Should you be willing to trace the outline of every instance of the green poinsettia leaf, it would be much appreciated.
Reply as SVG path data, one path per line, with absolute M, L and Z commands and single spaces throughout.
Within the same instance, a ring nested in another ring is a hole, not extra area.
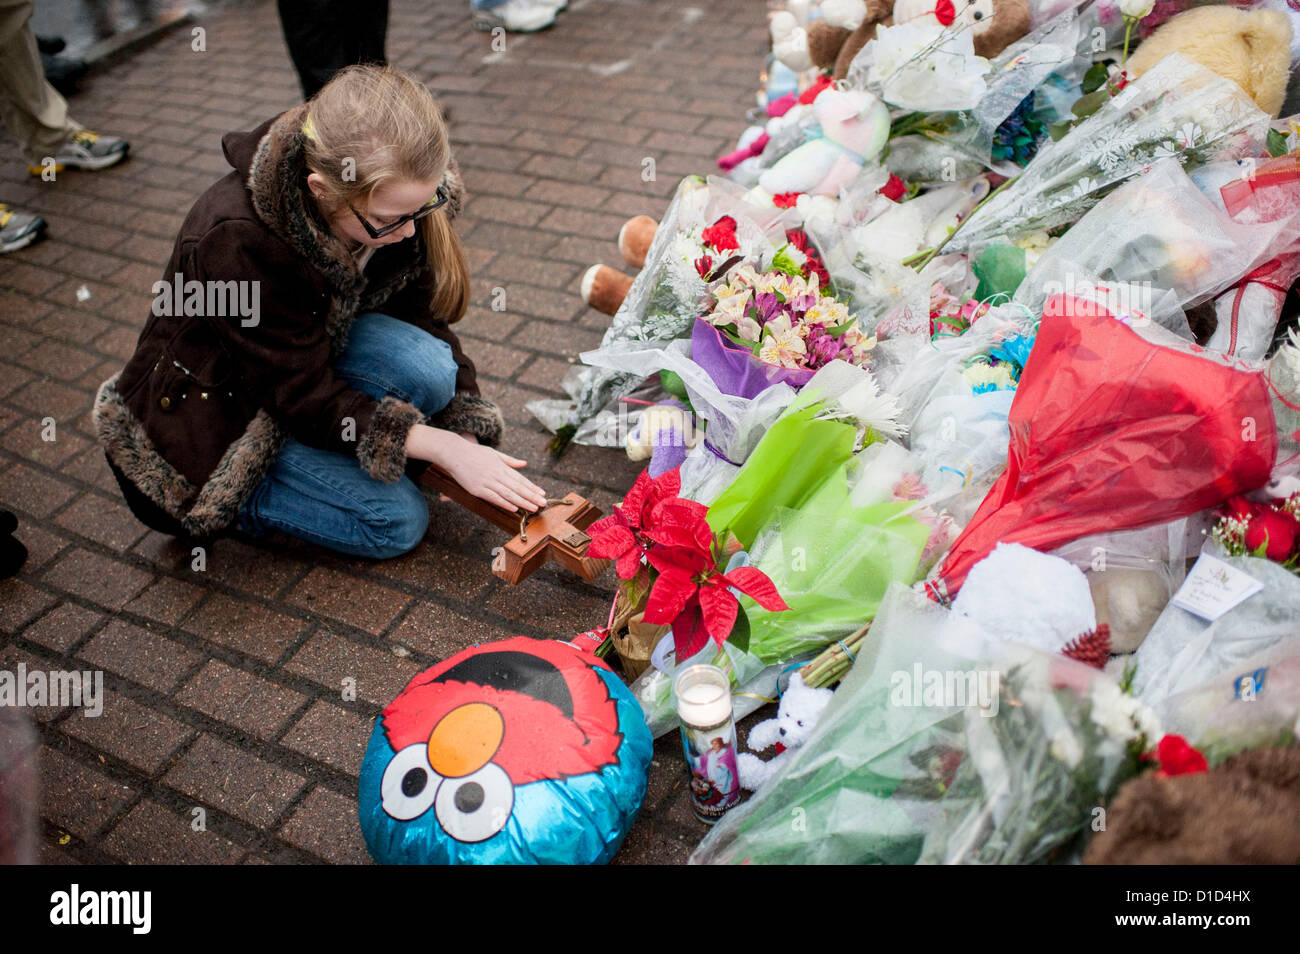
M 1086 94 L 1091 93 L 1099 89 L 1106 83 L 1109 73 L 1107 66 L 1103 63 L 1096 63 L 1085 73 L 1082 83 L 1082 91 Z
M 731 633 L 727 640 L 743 652 L 747 652 L 749 647 L 751 629 L 745 611 L 741 608 L 737 614 Z

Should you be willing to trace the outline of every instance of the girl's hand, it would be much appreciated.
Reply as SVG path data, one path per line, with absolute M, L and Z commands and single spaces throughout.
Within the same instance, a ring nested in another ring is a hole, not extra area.
M 506 455 L 491 448 L 462 438 L 457 434 L 418 423 L 410 429 L 406 443 L 407 455 L 435 463 L 473 495 L 511 511 L 522 508 L 531 512 L 545 506 L 545 492 L 516 471 L 526 465 L 526 461 Z

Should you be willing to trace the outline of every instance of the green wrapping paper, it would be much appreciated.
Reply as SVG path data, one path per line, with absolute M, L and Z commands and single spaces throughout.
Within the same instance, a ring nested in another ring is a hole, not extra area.
M 740 597 L 750 628 L 749 650 L 770 665 L 818 649 L 852 632 L 874 616 L 890 582 L 914 583 L 930 528 L 906 513 L 914 504 L 905 500 L 855 508 L 851 501 L 847 477 L 857 429 L 841 421 L 812 419 L 824 405 L 816 403 L 787 414 L 773 425 L 732 483 L 711 505 L 707 519 L 718 533 L 732 532 L 750 552 L 751 562 L 770 576 L 790 610 L 769 613 L 748 597 Z

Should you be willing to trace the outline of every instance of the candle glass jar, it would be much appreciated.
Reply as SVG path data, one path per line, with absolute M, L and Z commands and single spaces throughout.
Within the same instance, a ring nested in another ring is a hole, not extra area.
M 723 670 L 713 665 L 697 664 L 684 669 L 674 677 L 673 692 L 679 717 L 684 754 L 691 777 L 691 797 L 694 810 L 702 821 L 712 824 L 741 800 L 736 753 L 737 740 L 732 708 L 730 679 Z

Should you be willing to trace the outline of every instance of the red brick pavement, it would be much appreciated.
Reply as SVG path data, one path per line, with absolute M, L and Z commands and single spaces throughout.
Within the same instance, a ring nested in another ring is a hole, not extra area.
M 180 31 L 92 81 L 71 105 L 82 123 L 132 139 L 131 161 L 102 173 L 63 172 L 53 184 L 30 179 L 13 140 L 0 131 L 0 199 L 46 216 L 49 239 L 0 259 L 0 502 L 17 511 L 30 557 L 18 578 L 0 583 L 0 667 L 103 669 L 109 693 L 101 719 L 49 708 L 35 712 L 42 740 L 43 859 L 48 862 L 365 862 L 355 811 L 357 774 L 370 723 L 410 674 L 475 642 L 517 634 L 562 637 L 604 622 L 612 581 L 585 584 L 547 568 L 513 589 L 490 574 L 490 552 L 500 534 L 450 504 L 434 504 L 428 539 L 415 553 L 383 564 L 344 559 L 286 539 L 255 545 L 228 539 L 214 545 L 201 572 L 178 544 L 138 525 L 125 508 L 93 438 L 89 411 L 95 388 L 130 355 L 179 223 L 197 195 L 226 170 L 218 144 L 222 132 L 250 127 L 296 102 L 298 93 L 272 2 L 259 2 L 202 19 L 207 51 L 194 52 L 189 31 Z M 618 260 L 613 236 L 625 216 L 662 212 L 680 174 L 708 171 L 745 125 L 766 41 L 763 3 L 732 0 L 692 6 L 682 0 L 575 0 L 548 33 L 508 38 L 504 54 L 471 28 L 465 0 L 393 0 L 388 45 L 390 60 L 424 78 L 450 109 L 453 139 L 471 197 L 460 225 L 474 276 L 475 306 L 459 328 L 489 396 L 501 405 L 508 422 L 503 446 L 530 460 L 529 475 L 553 494 L 578 489 L 608 512 L 638 469 L 612 449 L 575 448 L 556 465 L 544 453 L 547 436 L 523 408 L 528 399 L 559 395 L 558 380 L 578 352 L 596 345 L 608 320 L 582 306 L 575 284 L 587 263 Z M 689 811 L 678 744 L 672 736 L 658 744 L 645 808 L 618 861 L 679 863 L 704 832 Z M 506 311 L 491 310 L 493 288 L 506 288 Z M 342 699 L 343 679 L 356 680 L 356 702 Z M 656 159 L 656 180 L 641 179 L 646 156 Z M 193 831 L 196 808 L 206 814 L 206 831 Z M 41 436 L 53 418 L 55 441 Z

